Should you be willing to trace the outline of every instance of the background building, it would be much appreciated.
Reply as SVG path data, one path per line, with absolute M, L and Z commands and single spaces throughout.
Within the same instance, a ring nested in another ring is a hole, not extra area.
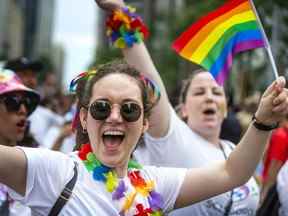
M 36 25 L 35 45 L 33 54 L 37 56 L 45 55 L 50 54 L 53 50 L 52 37 L 53 39 L 53 31 L 55 12 L 55 0 L 38 0 L 38 12 L 36 12 L 37 17 L 38 17 Z
M 9 0 L 1 0 L 0 3 L 0 57 L 3 61 L 8 58 L 13 58 L 23 54 L 24 34 L 23 35 L 24 29 L 24 22 L 23 17 L 24 19 L 23 8 L 23 1 Z
M 59 84 L 61 84 L 62 72 L 63 64 L 65 55 L 63 49 L 60 52 L 59 47 L 55 48 L 52 42 L 55 12 L 55 0 L 0 0 L 0 61 L 5 61 L 8 59 L 24 56 L 30 59 L 42 59 L 44 62 L 46 70 L 56 72 L 59 79 Z M 57 60 L 53 52 L 57 49 Z

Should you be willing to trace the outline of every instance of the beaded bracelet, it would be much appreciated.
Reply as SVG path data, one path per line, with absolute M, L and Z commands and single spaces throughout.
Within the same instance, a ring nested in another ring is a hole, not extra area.
M 114 47 L 121 48 L 132 47 L 134 43 L 139 43 L 148 37 L 149 33 L 148 29 L 140 17 L 140 16 L 135 13 L 135 9 L 131 7 L 125 7 L 120 10 L 115 11 L 107 18 L 106 25 L 107 29 L 106 33 Z

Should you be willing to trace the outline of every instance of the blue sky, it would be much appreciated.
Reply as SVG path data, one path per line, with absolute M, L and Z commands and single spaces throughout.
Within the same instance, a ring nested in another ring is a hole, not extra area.
M 56 0 L 56 10 L 54 32 L 54 37 L 53 39 L 55 43 L 60 43 L 64 47 L 66 55 L 65 63 L 64 68 L 64 78 L 63 83 L 66 88 L 73 77 L 81 72 L 86 70 L 93 56 L 95 48 L 96 37 L 96 33 L 97 15 L 97 7 L 94 0 Z

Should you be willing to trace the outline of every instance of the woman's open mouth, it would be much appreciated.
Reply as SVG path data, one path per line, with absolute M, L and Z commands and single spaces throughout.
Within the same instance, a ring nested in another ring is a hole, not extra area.
M 203 113 L 203 114 L 208 115 L 214 115 L 216 112 L 216 110 L 211 108 L 208 108 L 204 110 Z
M 20 121 L 16 124 L 16 125 L 18 129 L 18 130 L 23 131 L 25 131 L 26 127 L 26 120 L 22 120 Z
M 103 133 L 102 137 L 104 145 L 108 151 L 114 151 L 118 150 L 119 147 L 123 141 L 125 137 L 125 135 L 123 131 L 115 130 L 108 130 Z

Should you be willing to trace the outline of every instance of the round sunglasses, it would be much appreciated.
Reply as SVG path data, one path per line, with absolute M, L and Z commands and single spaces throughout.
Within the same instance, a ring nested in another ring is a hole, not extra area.
M 8 95 L 0 98 L 0 102 L 1 100 L 4 104 L 8 112 L 17 112 L 19 111 L 22 104 L 24 105 L 29 115 L 34 111 L 37 105 L 37 101 L 32 99 L 32 97 L 16 95 Z
M 89 111 L 92 117 L 96 120 L 103 120 L 107 119 L 110 115 L 111 114 L 112 106 L 110 102 L 106 100 L 95 100 L 89 107 Z M 138 120 L 140 118 L 142 110 L 139 104 L 138 104 L 134 102 L 125 102 L 121 104 L 120 113 L 123 119 L 128 122 L 134 122 Z

